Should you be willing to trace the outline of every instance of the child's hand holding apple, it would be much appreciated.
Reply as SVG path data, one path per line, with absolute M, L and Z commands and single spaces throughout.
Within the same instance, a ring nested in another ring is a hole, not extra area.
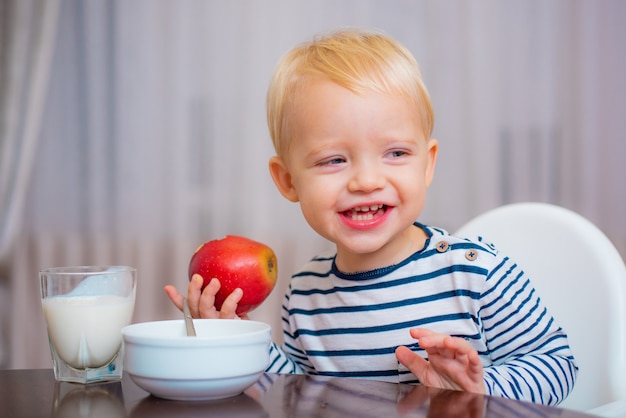
M 196 250 L 191 259 L 189 267 L 190 282 L 187 297 L 192 316 L 206 318 L 247 318 L 247 313 L 259 306 L 269 295 L 275 285 L 277 277 L 277 261 L 273 250 L 264 244 L 239 236 L 229 235 L 221 239 L 205 242 Z M 182 297 L 173 286 L 167 285 L 165 290 L 169 297 L 179 309 L 182 309 Z

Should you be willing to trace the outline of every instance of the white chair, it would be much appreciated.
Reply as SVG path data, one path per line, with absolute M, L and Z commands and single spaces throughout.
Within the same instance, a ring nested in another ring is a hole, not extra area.
M 500 251 L 515 260 L 526 272 L 550 311 L 568 335 L 569 342 L 579 367 L 578 377 L 572 392 L 560 407 L 611 417 L 626 417 L 626 269 L 623 259 L 608 238 L 592 223 L 578 214 L 564 208 L 544 203 L 518 203 L 499 207 L 480 215 L 460 228 L 454 235 L 461 237 L 474 238 L 481 235 L 484 241 L 491 243 Z

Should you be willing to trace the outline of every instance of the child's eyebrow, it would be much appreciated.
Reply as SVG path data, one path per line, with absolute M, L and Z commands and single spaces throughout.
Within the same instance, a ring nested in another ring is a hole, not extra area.
M 320 154 L 324 154 L 330 152 L 334 152 L 342 147 L 341 140 L 337 138 L 323 138 L 319 139 L 309 146 L 304 157 L 307 158 L 313 158 Z
M 334 153 L 334 148 L 330 147 L 325 147 L 321 148 L 316 148 L 307 152 L 304 156 L 305 161 L 311 161 L 318 160 L 322 158 L 326 158 Z

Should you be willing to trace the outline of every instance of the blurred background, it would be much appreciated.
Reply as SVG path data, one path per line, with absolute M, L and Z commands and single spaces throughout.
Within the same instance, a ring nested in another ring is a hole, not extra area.
M 280 340 L 279 311 L 283 290 L 292 272 L 329 244 L 316 236 L 302 219 L 298 205 L 287 202 L 277 193 L 266 168 L 273 153 L 265 121 L 265 92 L 276 61 L 290 48 L 320 33 L 349 25 L 383 30 L 407 46 L 419 62 L 434 105 L 440 150 L 436 177 L 420 221 L 452 231 L 477 214 L 508 202 L 543 201 L 567 207 L 590 219 L 606 233 L 624 257 L 626 253 L 626 2 L 615 0 L 530 0 L 525 2 L 445 0 L 317 0 L 220 1 L 216 0 L 0 0 L 0 368 L 52 367 L 39 297 L 38 269 L 74 264 L 126 264 L 138 267 L 139 283 L 134 322 L 180 317 L 163 292 L 165 283 L 186 289 L 188 260 L 199 243 L 228 234 L 240 234 L 269 244 L 278 255 L 279 283 L 268 301 L 251 316 L 272 323 L 276 340 Z

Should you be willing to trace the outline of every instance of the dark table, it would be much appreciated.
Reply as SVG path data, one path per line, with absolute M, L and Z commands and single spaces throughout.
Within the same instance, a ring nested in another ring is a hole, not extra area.
M 435 389 L 417 385 L 397 384 L 366 380 L 295 375 L 264 374 L 255 385 L 239 396 L 217 401 L 186 402 L 162 400 L 151 396 L 140 388 L 126 374 L 121 382 L 85 385 L 55 382 L 52 370 L 40 369 L 36 370 L 0 370 L 0 416 L 7 418 L 11 417 L 112 417 L 333 417 L 406 417 L 525 417 L 557 417 L 570 418 L 591 416 L 574 411 L 464 392 Z

